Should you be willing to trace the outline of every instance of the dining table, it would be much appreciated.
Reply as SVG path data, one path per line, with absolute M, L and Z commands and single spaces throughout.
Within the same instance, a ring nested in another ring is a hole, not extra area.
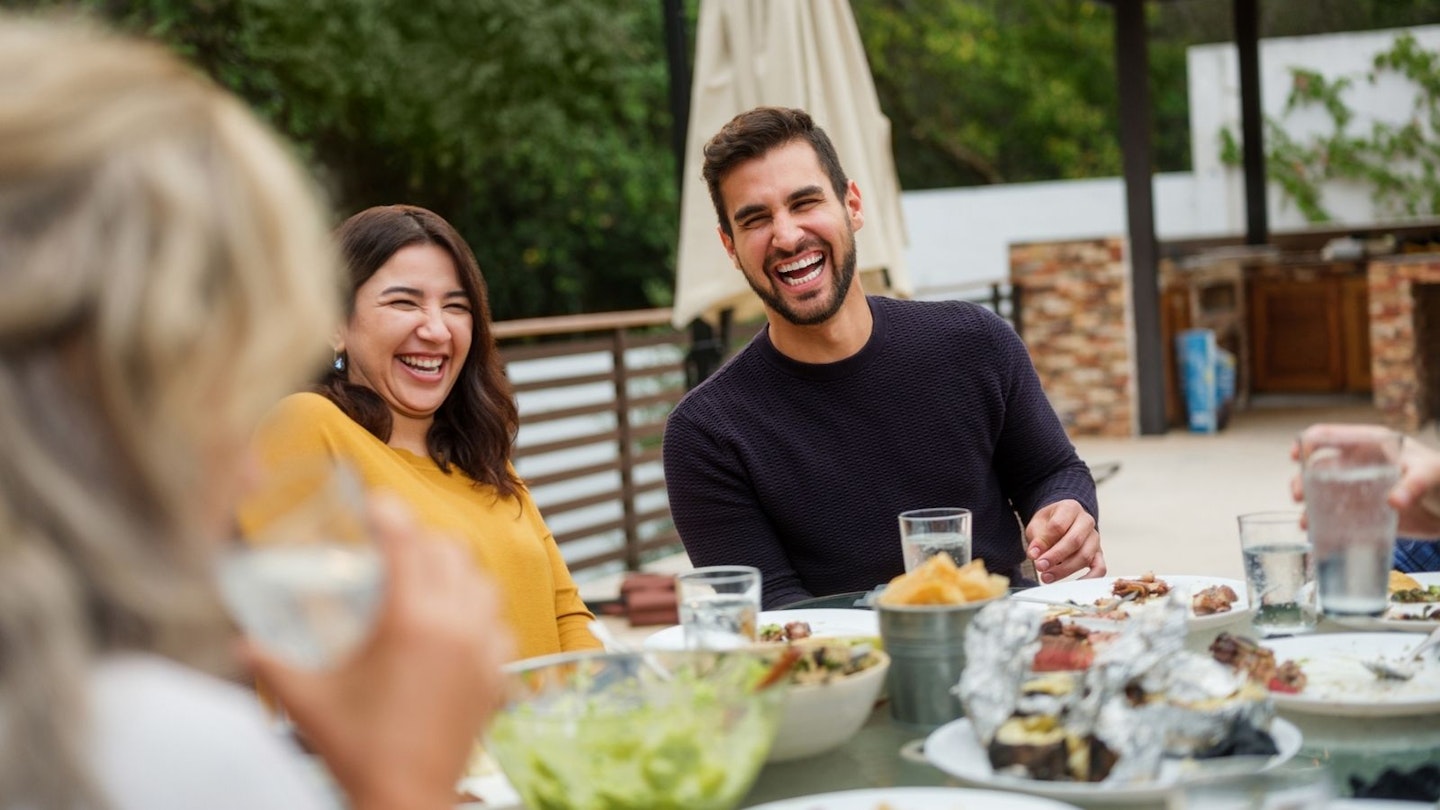
M 899 787 L 960 786 L 996 789 L 995 785 L 965 784 L 925 761 L 923 746 L 931 728 L 896 723 L 882 698 L 861 730 L 844 744 L 825 753 L 797 761 L 766 764 L 740 807 L 751 807 L 780 800 L 851 789 Z M 1313 763 L 1327 767 L 1339 798 L 1353 795 L 1356 785 L 1370 785 L 1387 770 L 1410 771 L 1426 765 L 1440 766 L 1440 712 L 1388 717 L 1342 716 L 1277 709 L 1277 714 L 1295 725 L 1304 737 L 1299 751 L 1289 764 Z M 854 592 L 809 599 L 779 609 L 852 608 L 868 609 L 871 592 Z M 1220 630 L 1189 633 L 1185 646 L 1204 651 Z M 1316 625 L 1315 634 L 1346 632 L 1352 629 L 1323 617 Z M 1097 791 L 1093 800 L 1065 798 L 1065 802 L 1090 807 L 1110 807 L 1102 791 Z M 1257 637 L 1246 618 L 1223 629 Z M 1165 807 L 1163 801 L 1146 804 L 1127 803 L 1126 807 Z

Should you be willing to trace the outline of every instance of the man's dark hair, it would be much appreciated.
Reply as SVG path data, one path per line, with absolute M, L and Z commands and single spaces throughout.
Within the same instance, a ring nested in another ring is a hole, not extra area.
M 740 114 L 724 125 L 703 147 L 704 162 L 702 171 L 722 229 L 729 237 L 734 235 L 720 190 L 722 178 L 742 162 L 763 156 L 771 150 L 803 139 L 811 145 L 838 198 L 843 201 L 848 180 L 832 143 L 826 134 L 804 110 L 792 108 L 761 106 Z

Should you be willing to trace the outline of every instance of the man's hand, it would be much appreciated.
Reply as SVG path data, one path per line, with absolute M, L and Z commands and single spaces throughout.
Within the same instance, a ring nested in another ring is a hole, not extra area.
M 1042 583 L 1056 582 L 1088 566 L 1087 578 L 1104 576 L 1107 569 L 1100 546 L 1101 541 L 1094 518 L 1076 500 L 1068 499 L 1049 504 L 1037 511 L 1024 530 L 1028 556 L 1034 561 L 1036 570 Z

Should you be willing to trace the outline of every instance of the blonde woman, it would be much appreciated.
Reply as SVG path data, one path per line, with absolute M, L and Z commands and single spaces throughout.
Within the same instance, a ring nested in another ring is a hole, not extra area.
M 274 736 L 250 693 L 217 675 L 241 675 L 235 652 L 271 686 L 357 807 L 448 808 L 473 735 L 495 705 L 499 661 L 509 654 L 502 634 L 474 632 L 475 618 L 496 616 L 495 598 L 445 544 L 420 540 L 403 508 L 380 502 L 372 516 L 391 568 L 384 605 L 374 637 L 348 662 L 329 672 L 299 672 L 235 640 L 211 584 L 211 554 L 228 530 L 252 429 L 269 406 L 311 374 L 338 315 L 336 267 L 313 192 L 283 148 L 240 104 L 164 51 L 83 27 L 0 15 L 0 445 L 0 809 L 310 808 L 332 804 L 297 754 Z

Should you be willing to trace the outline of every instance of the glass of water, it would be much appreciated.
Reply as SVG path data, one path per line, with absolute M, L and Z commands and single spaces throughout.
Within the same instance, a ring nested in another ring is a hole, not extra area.
M 909 573 L 930 557 L 943 553 L 951 557 L 957 566 L 963 566 L 971 561 L 971 531 L 972 515 L 970 509 L 946 507 L 911 510 L 900 513 L 898 517 L 905 571 Z
M 708 566 L 677 574 L 676 585 L 679 613 L 686 649 L 731 649 L 752 644 L 757 640 L 757 626 L 761 600 L 761 577 L 759 569 L 749 566 Z
M 1303 633 L 1313 630 L 1316 619 L 1315 568 L 1313 548 L 1301 523 L 1301 512 L 1292 510 L 1258 512 L 1239 515 L 1237 519 L 1249 601 L 1254 611 L 1252 621 L 1254 629 L 1263 636 Z
M 316 669 L 331 666 L 353 651 L 367 638 L 374 621 L 385 583 L 382 555 L 366 523 L 362 488 L 357 474 L 347 466 L 326 460 L 292 464 L 268 477 L 247 496 L 239 515 L 240 535 L 219 554 L 217 574 L 221 595 L 235 620 L 249 637 L 295 666 Z
M 1328 615 L 1381 615 L 1388 601 L 1388 573 L 1391 567 L 1398 517 L 1386 498 L 1399 479 L 1402 435 L 1394 431 L 1373 425 L 1322 424 L 1309 427 L 1299 436 L 1298 447 L 1309 536 L 1316 559 L 1320 611 Z

